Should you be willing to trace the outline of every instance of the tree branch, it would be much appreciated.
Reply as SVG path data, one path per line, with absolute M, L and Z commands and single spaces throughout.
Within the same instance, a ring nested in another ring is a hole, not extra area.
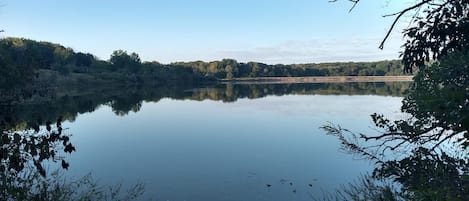
M 419 3 L 414 5 L 414 6 L 409 7 L 397 13 L 392 14 L 388 15 L 384 15 L 387 16 L 392 16 L 397 15 L 397 16 L 393 22 L 385 37 L 382 41 L 379 47 L 379 49 L 383 49 L 384 48 L 384 44 L 390 35 L 395 26 L 402 16 L 406 13 L 417 8 L 418 8 L 423 5 L 430 2 L 432 0 L 423 0 L 423 1 Z
M 436 148 L 444 142 L 457 135 L 458 134 L 460 133 L 457 132 L 455 132 L 447 136 L 443 139 L 441 140 L 430 149 L 430 150 L 434 150 Z
M 356 6 L 359 2 L 361 0 L 348 0 L 354 4 L 352 6 L 349 10 L 350 13 Z M 329 2 L 334 3 L 332 2 L 336 2 L 339 0 L 329 0 Z

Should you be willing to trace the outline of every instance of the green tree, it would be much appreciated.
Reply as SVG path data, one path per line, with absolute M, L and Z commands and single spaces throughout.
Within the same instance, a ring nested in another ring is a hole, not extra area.
M 469 15 L 469 0 L 419 0 L 409 7 L 399 12 L 388 16 L 396 16 L 395 20 L 380 47 L 381 48 L 395 25 L 405 13 L 415 12 L 410 27 L 403 32 L 406 40 L 403 46 L 402 60 L 405 66 L 405 70 L 411 72 L 413 67 L 418 67 L 419 69 L 409 90 L 403 101 L 402 112 L 407 113 L 407 118 L 392 121 L 379 114 L 371 114 L 374 124 L 380 131 L 377 135 L 357 134 L 337 126 L 323 126 L 328 133 L 338 137 L 343 147 L 352 153 L 358 154 L 372 160 L 377 166 L 374 171 L 374 177 L 379 178 L 390 178 L 402 185 L 404 191 L 408 191 L 413 200 L 469 200 L 469 183 L 467 171 L 469 167 L 469 158 L 467 151 L 469 144 Z M 444 151 L 448 148 L 440 148 L 443 143 L 456 150 L 449 153 L 463 153 L 456 157 L 451 156 Z M 395 154 L 410 152 L 410 155 L 393 158 Z M 352 9 L 361 0 L 349 0 L 354 3 Z
M 403 45 L 404 49 L 401 55 L 405 72 L 412 72 L 413 67 L 424 68 L 426 63 L 432 60 L 439 59 L 452 52 L 457 50 L 461 51 L 469 46 L 469 0 L 417 0 L 417 1 L 408 2 L 412 4 L 401 11 L 384 16 L 389 17 L 395 17 L 394 21 L 378 48 L 383 49 L 386 41 L 395 27 L 402 18 L 408 14 L 412 14 L 410 26 L 403 31 L 406 41 Z M 361 1 L 359 0 L 347 0 L 353 3 L 351 10 Z M 331 2 L 335 2 L 339 0 L 331 0 Z
M 111 65 L 111 70 L 113 71 L 122 70 L 126 71 L 135 72 L 134 73 L 140 70 L 141 65 L 141 61 L 139 57 L 136 53 L 127 54 L 127 52 L 123 50 L 115 50 L 111 55 L 110 61 Z
M 395 146 L 407 143 L 423 143 L 436 142 L 435 147 L 447 140 L 457 137 L 464 147 L 469 146 L 469 119 L 469 87 L 469 70 L 468 66 L 469 60 L 469 0 L 442 0 L 438 1 L 428 0 L 420 0 L 415 4 L 396 14 L 395 24 L 402 15 L 420 8 L 427 14 L 424 18 L 419 17 L 420 12 L 413 19 L 412 27 L 406 30 L 404 34 L 408 39 L 404 45 L 403 61 L 408 71 L 413 65 L 421 68 L 414 78 L 414 82 L 403 102 L 402 111 L 410 114 L 411 118 L 392 122 L 381 115 L 373 114 L 373 120 L 377 126 L 386 129 L 384 134 L 377 136 L 362 136 L 365 140 L 376 139 L 387 139 L 391 141 L 399 140 L 402 142 Z M 431 59 L 437 59 L 433 65 L 425 65 Z M 350 0 L 356 5 L 360 0 Z
M 225 70 L 226 74 L 226 79 L 232 79 L 234 77 L 233 72 L 233 67 L 232 69 L 231 65 L 227 65 L 224 70 Z
M 84 67 L 86 72 L 87 70 L 88 72 L 88 67 L 90 67 L 94 60 L 96 60 L 94 56 L 91 54 L 87 54 L 79 52 L 74 55 L 75 66 L 80 67 Z
M 414 83 L 410 89 L 410 93 L 404 98 L 402 109 L 404 112 L 412 114 L 415 120 L 412 128 L 420 133 L 431 130 L 435 131 L 431 136 L 440 143 L 445 140 L 457 137 L 464 147 L 469 147 L 469 79 L 469 50 L 464 51 L 457 51 L 449 54 L 433 64 L 419 71 L 414 79 Z

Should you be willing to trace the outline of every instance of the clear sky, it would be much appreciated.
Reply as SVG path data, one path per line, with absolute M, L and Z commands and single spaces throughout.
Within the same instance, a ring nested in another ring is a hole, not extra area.
M 392 18 L 383 18 L 382 15 L 394 12 L 407 5 L 405 0 L 363 0 L 351 13 L 347 12 L 351 5 L 348 1 L 342 0 L 337 3 L 330 3 L 326 0 L 107 0 L 0 0 L 0 27 L 5 30 L 0 36 L 5 37 L 13 36 L 58 43 L 78 51 L 91 53 L 102 59 L 108 59 L 113 50 L 121 49 L 138 53 L 143 60 L 167 63 L 178 61 L 190 61 L 199 60 L 208 61 L 232 58 L 241 62 L 254 61 L 272 64 L 277 63 L 297 63 L 347 61 L 368 61 L 398 58 L 401 43 L 401 35 L 399 31 L 394 32 L 383 50 L 378 50 L 378 45 L 392 22 Z

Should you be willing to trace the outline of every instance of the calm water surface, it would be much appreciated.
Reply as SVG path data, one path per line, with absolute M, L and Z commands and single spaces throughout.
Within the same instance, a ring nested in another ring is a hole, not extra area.
M 71 139 L 78 151 L 66 157 L 72 164 L 66 173 L 69 177 L 78 178 L 90 172 L 101 184 L 113 184 L 121 182 L 126 185 L 143 182 L 147 190 L 142 199 L 181 201 L 224 200 L 313 200 L 312 197 L 321 197 L 323 191 L 331 191 L 370 171 L 373 167 L 369 162 L 355 159 L 350 155 L 340 151 L 338 141 L 335 137 L 327 136 L 319 127 L 331 122 L 358 132 L 373 132 L 370 114 L 377 112 L 385 114 L 390 117 L 399 117 L 400 97 L 369 95 L 320 95 L 312 93 L 307 95 L 267 95 L 258 99 L 240 98 L 230 102 L 205 99 L 199 100 L 164 98 L 154 101 L 143 101 L 138 112 L 130 112 L 126 115 L 117 115 L 109 105 L 101 105 L 94 111 L 78 115 L 73 122 L 67 121 L 64 125 L 72 135 Z

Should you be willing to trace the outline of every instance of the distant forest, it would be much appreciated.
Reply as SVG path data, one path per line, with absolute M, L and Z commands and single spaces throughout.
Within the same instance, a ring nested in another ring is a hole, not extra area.
M 138 54 L 119 50 L 114 51 L 108 61 L 102 60 L 89 53 L 76 52 L 72 49 L 61 45 L 48 42 L 41 42 L 20 38 L 2 38 L 0 42 L 0 88 L 10 88 L 32 82 L 54 84 L 58 86 L 66 85 L 107 83 L 134 84 L 163 84 L 167 83 L 188 84 L 218 80 L 223 78 L 258 77 L 276 76 L 281 77 L 306 76 L 369 76 L 402 75 L 402 66 L 399 60 L 372 62 L 358 62 L 295 64 L 288 65 L 280 64 L 272 65 L 256 62 L 241 63 L 231 59 L 224 59 L 220 61 L 205 62 L 201 61 L 187 62 L 176 62 L 169 64 L 162 64 L 156 61 L 148 62 L 142 62 Z

